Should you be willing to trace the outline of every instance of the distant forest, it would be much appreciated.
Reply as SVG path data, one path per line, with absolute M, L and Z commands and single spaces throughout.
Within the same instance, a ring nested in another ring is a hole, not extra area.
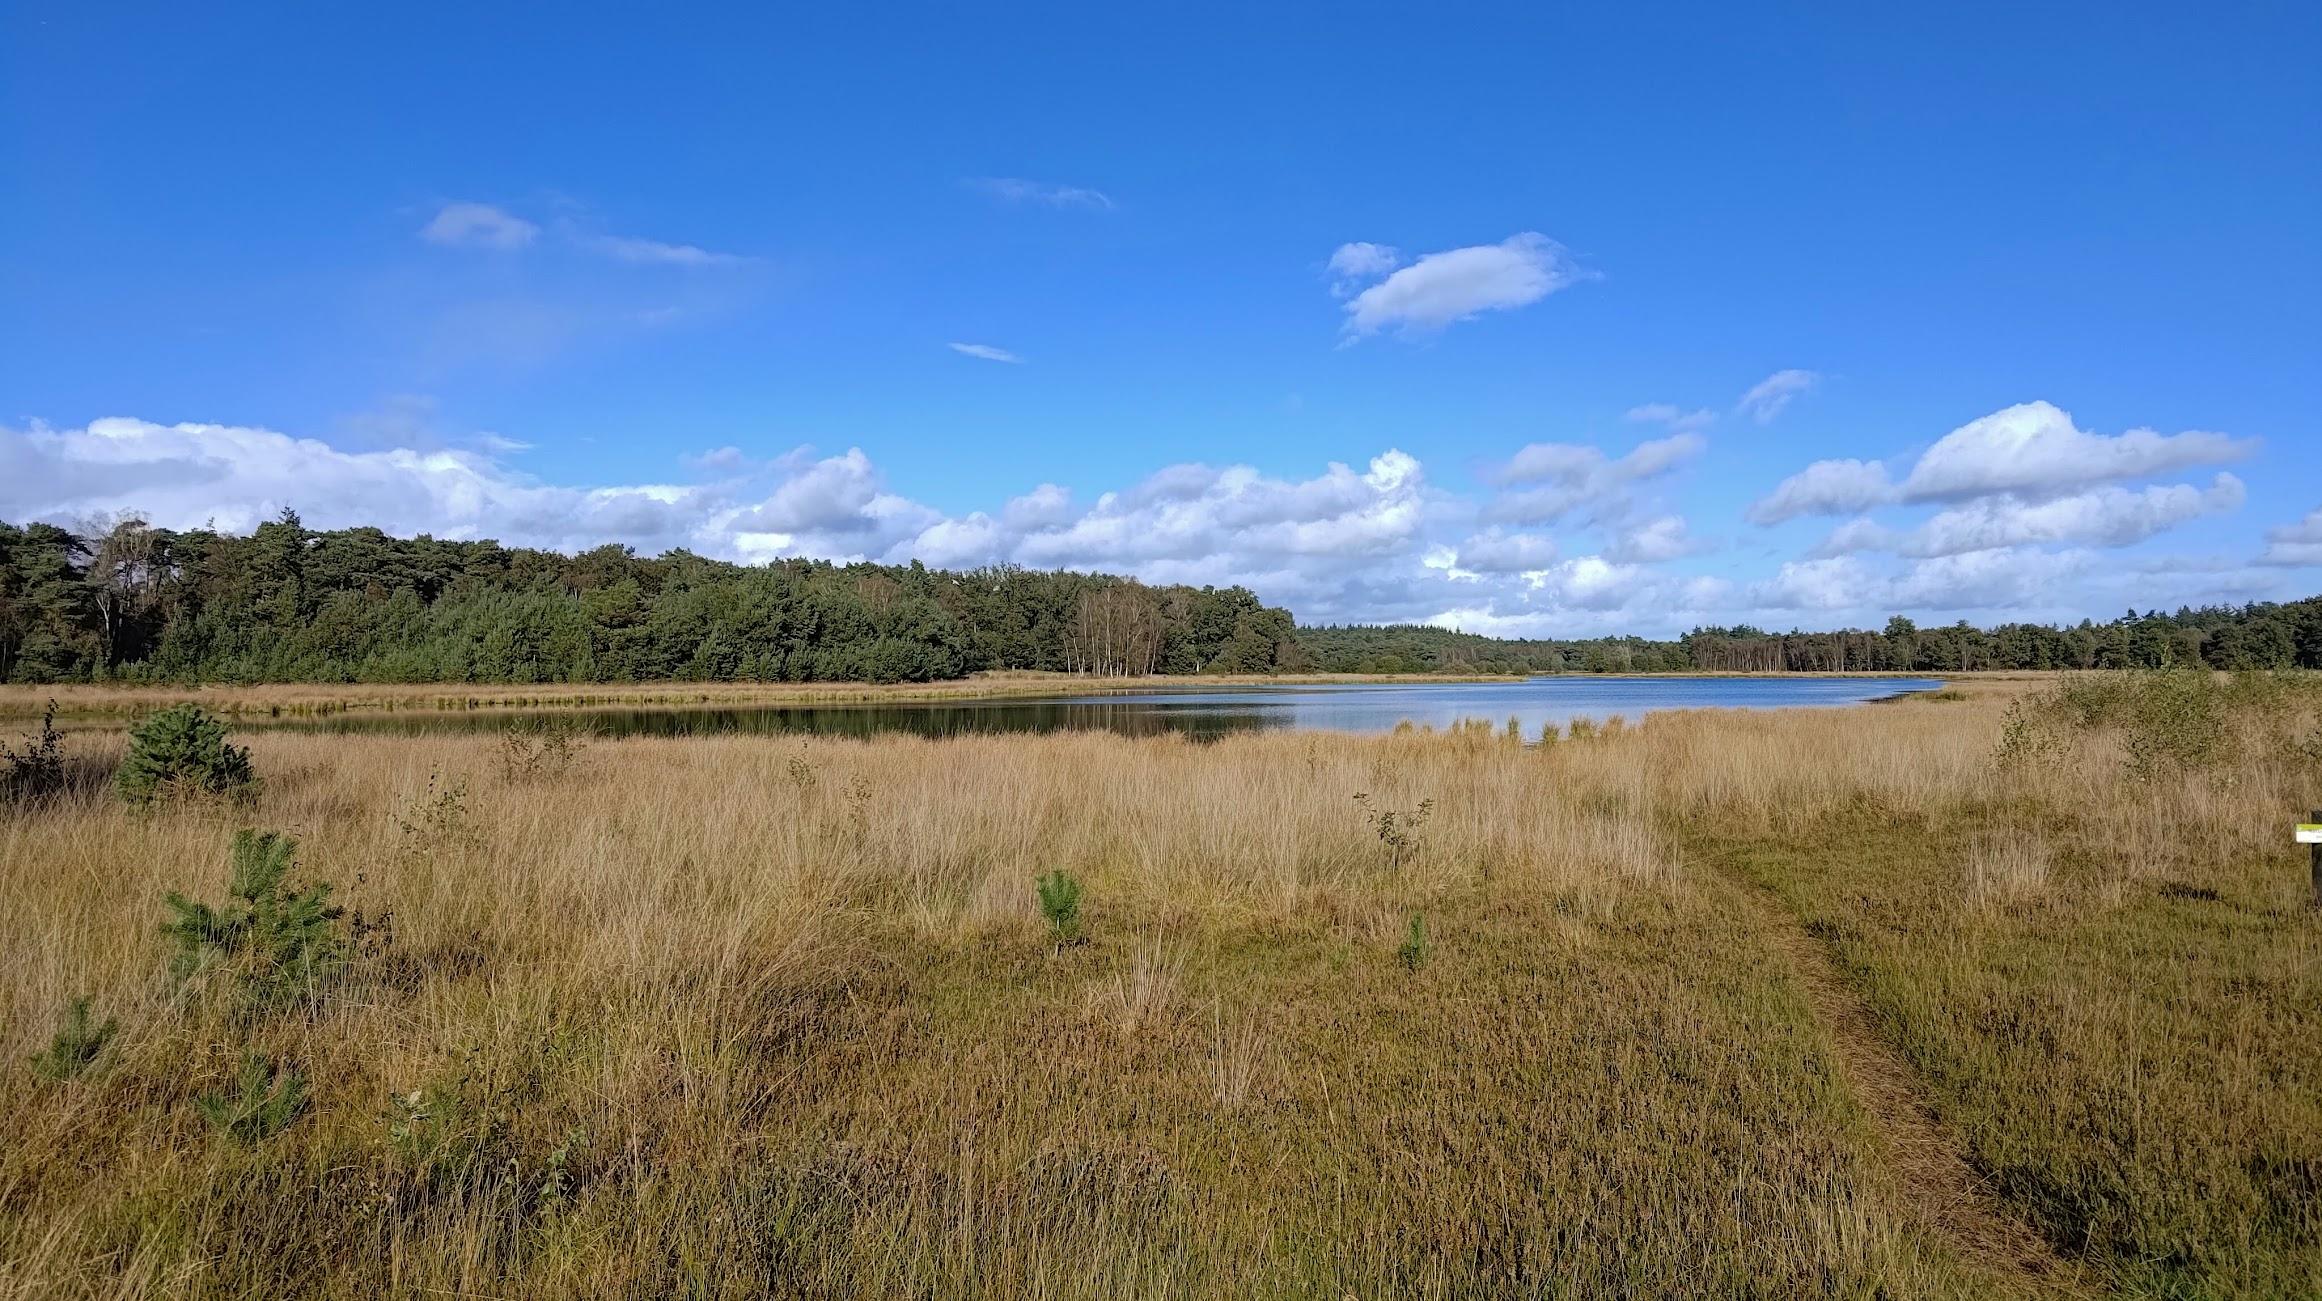
M 1413 625 L 1303 627 L 1244 588 L 1157 587 L 1113 576 L 990 567 L 966 571 L 796 560 L 747 567 L 675 551 L 650 559 L 612 545 L 574 555 L 481 542 L 393 538 L 376 529 L 310 530 L 289 512 L 245 535 L 159 529 L 131 519 L 85 535 L 46 524 L 0 525 L 0 680 L 23 683 L 93 680 L 246 682 L 925 681 L 1009 668 L 1114 675 L 1146 673 L 1836 671 L 2164 667 L 2322 667 L 2322 600 L 2128 614 L 2107 624 L 1918 627 L 1898 616 L 1878 631 L 1771 632 L 1751 627 L 1701 628 L 1673 641 L 1636 638 L 1503 640 Z
M 1290 615 L 1240 588 L 1155 587 L 1112 577 L 1000 567 L 966 571 L 793 560 L 748 567 L 675 551 L 650 559 L 613 545 L 573 555 L 474 541 L 393 538 L 374 528 L 311 531 L 289 512 L 244 536 L 151 528 L 133 519 L 90 537 L 48 525 L 0 526 L 0 681 L 37 682 L 101 679 L 248 682 L 528 682 L 665 680 L 926 681 L 1003 668 L 1096 673 L 1268 673 L 1309 667 Z

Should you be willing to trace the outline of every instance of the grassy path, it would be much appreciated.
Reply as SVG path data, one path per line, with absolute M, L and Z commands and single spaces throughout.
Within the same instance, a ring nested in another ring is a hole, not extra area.
M 1962 1259 L 1980 1265 L 1996 1276 L 2016 1278 L 2028 1295 L 2070 1297 L 2090 1295 L 2077 1267 L 2058 1256 L 2050 1244 L 1997 1200 L 1988 1182 L 1970 1166 L 1957 1140 L 1944 1128 L 1925 1099 L 1923 1086 L 1901 1054 L 1879 1034 L 1869 1008 L 1844 982 L 1825 947 L 1788 908 L 1758 885 L 1736 880 L 1737 894 L 1746 901 L 1764 936 L 1789 965 L 1828 1038 L 1843 1082 L 1870 1120 L 1903 1193 L 1904 1212 L 1956 1250 Z

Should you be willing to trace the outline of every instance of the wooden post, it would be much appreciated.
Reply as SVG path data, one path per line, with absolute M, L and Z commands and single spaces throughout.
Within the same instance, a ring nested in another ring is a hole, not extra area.
M 2311 848 L 2311 889 L 2310 906 L 2322 910 L 2322 843 L 2316 843 Z M 2312 810 L 2312 818 L 2315 823 L 2322 824 L 2322 809 Z

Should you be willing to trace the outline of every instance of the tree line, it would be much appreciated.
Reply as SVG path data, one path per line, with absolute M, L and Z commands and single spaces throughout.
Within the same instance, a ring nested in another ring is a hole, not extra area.
M 288 511 L 245 535 L 155 528 L 136 518 L 78 531 L 47 524 L 0 525 L 0 680 L 31 683 L 82 680 L 277 682 L 760 680 L 926 681 L 1003 668 L 1091 673 L 1270 673 L 1308 665 L 1290 615 L 1241 588 L 1152 587 L 1126 578 L 1001 566 L 954 572 L 907 566 L 792 560 L 748 567 L 675 551 L 648 558 L 614 545 L 571 555 L 484 542 L 392 537 L 377 529 L 311 530 Z
M 1674 640 L 1613 637 L 1590 639 L 1496 639 L 1420 625 L 1301 628 L 1299 637 L 1320 669 L 1342 672 L 1449 672 L 1504 673 L 1721 671 L 1780 672 L 2047 670 L 2204 666 L 2222 669 L 2322 668 L 2322 597 L 2297 601 L 2126 613 L 2107 624 L 2084 620 L 2068 627 L 2016 622 L 1985 629 L 1965 623 L 1925 628 L 1897 615 L 1881 629 L 1773 632 L 1747 625 L 1697 628 Z
M 392 537 L 377 529 L 311 530 L 289 511 L 246 535 L 160 529 L 133 518 L 84 529 L 0 522 L 0 681 L 503 682 L 698 680 L 921 682 L 1004 668 L 1093 674 L 1338 672 L 1499 673 L 1726 671 L 1806 672 L 2163 667 L 2322 668 L 2322 599 L 2128 613 L 2108 623 L 1919 626 L 1898 616 L 1879 629 L 1774 632 L 1750 626 L 1698 628 L 1673 641 L 1632 637 L 1501 639 L 1418 625 L 1304 627 L 1242 587 L 1151 586 L 1116 576 L 995 566 L 965 571 L 792 559 L 748 567 L 675 551 L 651 558 L 611 545 L 573 555 L 476 541 Z

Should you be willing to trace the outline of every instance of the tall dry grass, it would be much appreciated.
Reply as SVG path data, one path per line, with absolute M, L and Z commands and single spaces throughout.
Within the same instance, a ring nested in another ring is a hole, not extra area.
M 1737 900 L 1738 881 L 1776 892 L 1824 935 L 2012 1203 L 2101 1269 L 2234 1291 L 2278 1287 L 2314 1262 L 2312 1227 L 2282 1200 L 2311 1160 L 2311 929 L 2280 866 L 2280 807 L 2307 807 L 2292 749 L 2315 713 L 2305 695 L 2231 709 L 2231 751 L 2167 781 L 2127 781 L 2115 724 L 2075 730 L 2030 768 L 1993 758 L 2018 686 L 1970 686 L 1966 699 L 1818 713 L 1659 715 L 1598 739 L 1527 748 L 1492 734 L 1132 740 L 1102 735 L 855 741 L 633 739 L 592 745 L 568 771 L 523 773 L 487 737 L 251 736 L 265 788 L 256 806 L 124 811 L 96 787 L 0 816 L 1 1048 L 21 1063 L 81 992 L 125 1028 L 86 1080 L 59 1085 L 0 1071 L 0 1295 L 496 1294 L 1529 1295 L 1596 1293 L 1989 1295 L 2012 1284 L 1932 1235 L 1880 1158 L 1876 1126 L 1831 1076 L 1823 1033 Z M 229 839 L 245 823 L 297 834 L 303 868 L 370 920 L 393 918 L 310 1005 L 234 1020 L 174 986 L 155 931 L 165 890 L 222 895 Z M 282 1135 L 252 1146 L 211 1135 L 186 1100 L 230 1077 L 246 1047 L 307 1070 L 316 1104 Z M 1039 919 L 1032 878 L 1059 869 L 1085 882 L 1086 945 L 1058 945 Z M 2206 1153 L 2103 1125 L 2103 1110 L 2140 1093 Z M 2118 987 L 2158 934 L 2192 979 L 2142 997 Z M 1382 809 L 1433 808 L 1400 867 L 1352 797 Z M 2204 1120 L 2179 1088 L 2216 1060 L 2205 1014 L 2233 1037 Z M 1425 913 L 1436 954 L 1416 972 L 1394 960 L 1410 914 Z M 2221 928 L 2164 884 L 2273 914 Z M 2173 1178 L 2246 1214 L 2242 1235 L 2161 1185 Z M 80 735 L 78 760 L 100 770 L 117 740 Z M 2175 1274 L 2129 1261 L 2175 1249 Z

